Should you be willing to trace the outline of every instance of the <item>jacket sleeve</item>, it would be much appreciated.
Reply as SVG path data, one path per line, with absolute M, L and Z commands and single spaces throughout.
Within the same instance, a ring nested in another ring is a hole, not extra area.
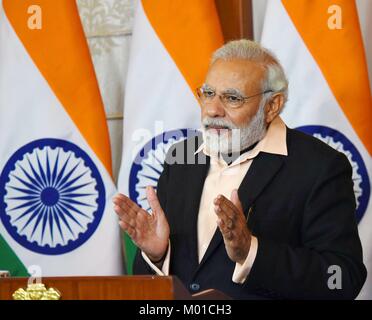
M 339 153 L 333 158 L 319 175 L 305 206 L 303 215 L 301 235 L 303 244 L 299 247 L 293 247 L 286 244 L 276 243 L 266 239 L 258 239 L 259 244 L 256 258 L 248 278 L 244 284 L 245 287 L 267 296 L 275 298 L 304 299 L 355 299 L 362 287 L 366 278 L 366 270 L 363 263 L 362 252 L 355 216 L 355 198 L 354 194 L 351 167 L 347 159 L 343 154 Z M 330 289 L 329 284 L 335 274 L 330 266 L 336 266 L 341 272 L 341 289 Z
M 157 189 L 157 195 L 161 206 L 163 210 L 165 209 L 166 205 L 166 186 L 168 178 L 169 166 L 166 161 L 164 164 L 164 169 L 160 176 L 158 180 Z M 141 275 L 147 274 L 154 275 L 157 273 L 153 269 L 144 259 L 142 255 L 140 250 L 137 249 L 136 255 L 133 267 L 133 273 L 138 275 L 139 274 L 143 274 Z

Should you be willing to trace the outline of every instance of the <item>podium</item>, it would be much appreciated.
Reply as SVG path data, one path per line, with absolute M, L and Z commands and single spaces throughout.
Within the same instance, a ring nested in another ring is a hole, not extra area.
M 58 290 L 61 295 L 61 300 L 208 300 L 210 299 L 223 300 L 230 298 L 219 291 L 211 289 L 192 296 L 177 277 L 171 276 L 126 276 L 104 277 L 98 276 L 96 277 L 43 277 L 42 282 L 47 289 L 52 288 Z M 14 292 L 20 288 L 27 289 L 28 278 L 2 278 L 0 281 L 0 300 L 11 300 Z

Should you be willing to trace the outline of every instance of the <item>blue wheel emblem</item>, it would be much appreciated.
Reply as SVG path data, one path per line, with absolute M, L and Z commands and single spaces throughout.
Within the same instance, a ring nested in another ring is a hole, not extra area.
M 296 129 L 313 136 L 319 139 L 340 152 L 344 153 L 347 157 L 352 167 L 353 172 L 352 177 L 354 184 L 354 191 L 357 205 L 356 216 L 358 223 L 361 220 L 367 208 L 370 196 L 370 183 L 368 173 L 364 162 L 358 150 L 347 137 L 337 130 L 324 126 L 310 125 L 312 126 L 303 126 L 296 128 Z
M 130 171 L 129 182 L 129 192 L 130 198 L 147 211 L 151 211 L 148 204 L 146 196 L 146 186 L 152 186 L 156 189 L 158 180 L 163 170 L 163 165 L 167 153 L 170 147 L 175 143 L 197 135 L 198 131 L 190 129 L 180 129 L 176 130 L 168 131 L 156 136 L 145 144 L 143 148 L 138 153 L 135 158 Z
M 0 177 L 0 215 L 2 223 L 8 232 L 19 244 L 32 251 L 43 254 L 56 255 L 72 251 L 87 241 L 97 228 L 104 212 L 105 200 L 105 189 L 102 179 L 96 166 L 87 154 L 77 146 L 67 141 L 56 139 L 40 139 L 32 142 L 22 147 L 13 154 L 6 164 Z

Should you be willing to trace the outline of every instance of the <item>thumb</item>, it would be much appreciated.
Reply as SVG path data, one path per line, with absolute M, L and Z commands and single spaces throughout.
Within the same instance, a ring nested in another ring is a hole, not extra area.
M 158 198 L 155 191 L 152 186 L 147 186 L 146 189 L 146 193 L 148 202 L 152 210 L 152 211 L 155 215 L 161 213 L 162 211 Z
M 243 210 L 242 205 L 239 198 L 237 189 L 234 189 L 231 194 L 231 200 L 234 205 L 242 212 L 243 212 Z

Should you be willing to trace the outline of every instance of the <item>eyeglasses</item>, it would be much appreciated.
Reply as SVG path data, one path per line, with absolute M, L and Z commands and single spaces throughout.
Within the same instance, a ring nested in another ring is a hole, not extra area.
M 217 94 L 215 90 L 211 88 L 199 87 L 196 91 L 199 99 L 202 104 L 205 105 L 212 103 L 215 97 L 218 96 L 223 105 L 227 108 L 235 109 L 241 107 L 249 99 L 253 97 L 275 91 L 271 90 L 267 90 L 251 96 L 245 96 L 235 93 L 225 92 L 221 94 Z

